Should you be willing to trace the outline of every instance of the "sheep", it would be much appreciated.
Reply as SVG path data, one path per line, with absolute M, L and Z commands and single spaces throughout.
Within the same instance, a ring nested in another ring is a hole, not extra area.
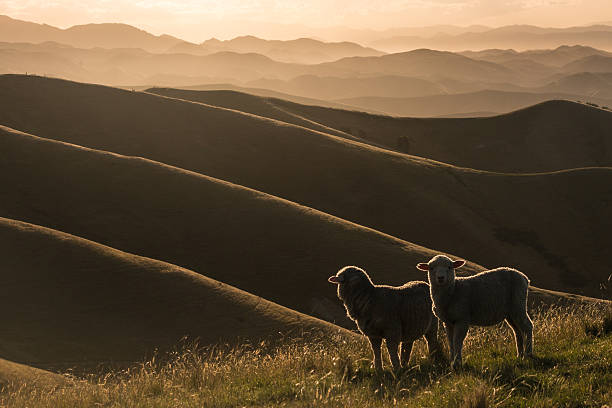
M 377 371 L 382 371 L 381 350 L 382 339 L 385 339 L 391 362 L 395 371 L 408 364 L 414 341 L 425 335 L 430 356 L 435 357 L 443 351 L 437 339 L 438 327 L 438 319 L 432 314 L 432 304 L 429 294 L 429 285 L 425 282 L 419 281 L 409 282 L 402 286 L 398 287 L 383 285 L 374 285 L 365 270 L 355 266 L 346 266 L 338 271 L 336 275 L 329 277 L 328 281 L 338 285 L 337 294 L 344 304 L 348 317 L 355 321 L 359 330 L 368 338 L 373 354 L 374 366 Z M 401 365 L 399 356 L 401 353 Z
M 485 271 L 469 277 L 455 277 L 455 270 L 465 264 L 465 260 L 454 260 L 444 255 L 436 255 L 427 263 L 418 263 L 417 269 L 428 272 L 431 296 L 434 314 L 444 323 L 449 344 L 452 369 L 462 365 L 462 346 L 470 325 L 481 326 L 490 326 L 505 320 L 514 332 L 517 356 L 522 357 L 533 354 L 533 324 L 527 312 L 527 293 L 529 281 L 526 275 L 512 268 L 503 267 Z

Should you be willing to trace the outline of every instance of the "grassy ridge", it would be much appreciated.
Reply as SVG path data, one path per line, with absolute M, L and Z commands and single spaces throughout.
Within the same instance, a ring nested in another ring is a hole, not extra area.
M 0 395 L 0 405 L 15 407 L 82 407 L 99 406 L 110 407 L 127 406 L 131 407 L 272 406 L 340 406 L 471 407 L 547 407 L 554 406 L 577 407 L 599 407 L 612 401 L 612 335 L 608 332 L 595 336 L 587 334 L 586 325 L 602 326 L 603 307 L 591 306 L 542 310 L 534 314 L 536 355 L 533 359 L 519 360 L 515 359 L 510 330 L 501 324 L 493 328 L 472 329 L 465 345 L 465 366 L 460 372 L 451 372 L 445 364 L 434 365 L 425 357 L 425 345 L 421 341 L 416 344 L 410 366 L 396 375 L 389 371 L 377 375 L 370 366 L 370 355 L 364 341 L 329 338 L 287 340 L 278 347 L 263 343 L 235 348 L 214 347 L 204 350 L 188 347 L 174 354 L 169 362 L 151 360 L 134 369 L 81 381 L 72 386 L 43 392 L 34 387 L 19 388 L 7 386 Z

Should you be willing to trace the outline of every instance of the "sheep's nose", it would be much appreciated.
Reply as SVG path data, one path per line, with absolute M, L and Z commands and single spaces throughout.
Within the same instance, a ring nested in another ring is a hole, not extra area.
M 444 281 L 444 277 L 439 277 L 437 278 L 438 282 L 439 283 L 443 283 Z

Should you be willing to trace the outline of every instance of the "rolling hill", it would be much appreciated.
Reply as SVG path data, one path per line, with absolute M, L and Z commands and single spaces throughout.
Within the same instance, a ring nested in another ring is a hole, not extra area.
M 349 57 L 334 62 L 321 64 L 317 67 L 333 68 L 367 75 L 396 75 L 412 77 L 421 77 L 432 78 L 441 77 L 454 79 L 488 81 L 493 82 L 509 82 L 518 78 L 512 70 L 490 62 L 474 60 L 464 56 L 450 52 L 427 49 L 419 49 L 411 51 L 374 57 Z
M 340 328 L 280 306 L 258 297 L 174 265 L 133 255 L 58 231 L 23 222 L 0 218 L 0 241 L 4 250 L 0 279 L 5 290 L 1 301 L 3 309 L 11 312 L 4 316 L 0 340 L 0 352 L 3 357 L 40 367 L 63 369 L 71 367 L 95 367 L 99 362 L 118 363 L 139 361 L 156 350 L 167 351 L 176 346 L 184 336 L 200 340 L 202 345 L 220 342 L 257 341 L 277 336 L 279 332 L 287 334 L 313 331 L 349 335 Z M 8 362 L 0 365 L 0 379 L 5 371 Z
M 46 137 L 131 156 L 142 156 L 278 196 L 423 246 L 456 254 L 486 266 L 513 265 L 525 271 L 537 286 L 598 296 L 600 282 L 608 277 L 596 266 L 605 261 L 605 246 L 609 220 L 612 168 L 589 168 L 538 174 L 516 175 L 489 173 L 446 165 L 442 163 L 396 153 L 286 123 L 221 108 L 134 92 L 48 79 L 4 76 L 1 123 Z M 3 200 L 5 216 L 55 228 L 137 254 L 167 261 L 198 271 L 205 270 L 196 254 L 185 249 L 170 255 L 165 251 L 182 245 L 141 242 L 140 236 L 114 241 L 112 235 L 101 235 L 99 226 L 76 222 L 106 215 L 111 221 L 120 215 L 107 210 L 127 201 L 121 200 L 110 206 L 96 205 L 100 192 L 82 193 L 81 203 L 69 203 L 56 186 L 74 182 L 66 175 L 84 171 L 66 167 L 70 160 L 62 160 L 62 173 L 42 191 L 39 187 L 16 185 L 5 179 L 6 193 L 21 200 Z M 179 233 L 188 242 L 207 242 L 193 226 L 193 220 L 204 218 L 202 211 L 211 211 L 204 202 L 190 204 L 199 211 L 191 215 L 184 207 L 195 194 L 168 190 L 177 182 L 164 183 L 156 176 L 150 188 L 168 198 L 145 200 L 146 194 L 127 187 L 141 199 L 128 207 L 141 209 L 153 203 L 167 206 L 146 217 L 131 209 L 129 217 L 140 224 L 133 228 L 149 237 L 164 235 L 149 228 L 151 218 L 173 225 L 182 224 L 177 217 L 188 217 L 192 237 Z M 323 232 L 316 234 L 317 244 L 306 244 L 305 254 L 294 258 L 308 260 L 321 249 Z M 328 253 L 327 259 L 344 263 L 362 263 L 356 253 L 365 251 L 353 249 L 353 256 L 344 258 Z M 286 243 L 284 249 L 295 246 L 288 237 L 275 237 L 272 242 Z M 246 243 L 226 244 L 232 248 L 254 247 L 252 238 Z M 31 182 L 49 177 L 49 169 L 42 170 Z M 67 191 L 82 191 L 84 184 L 66 185 Z M 217 239 L 230 233 L 227 226 L 219 227 Z M 71 206 L 92 212 L 77 217 Z M 229 284 L 245 285 L 245 280 L 228 281 L 206 273 Z M 535 163 L 540 157 L 523 156 L 524 163 Z M 91 186 L 112 192 L 114 184 Z M 26 175 L 16 176 L 12 168 L 2 173 L 25 180 Z M 90 176 L 113 184 L 108 176 Z M 253 231 L 265 231 L 268 227 L 258 224 Z M 52 158 L 45 156 L 35 162 L 48 163 Z M 177 196 L 181 198 L 174 210 L 170 206 Z M 377 271 L 385 257 L 377 256 Z M 276 214 L 274 224 L 285 224 Z M 226 209 L 221 220 L 234 213 Z M 17 152 L 33 150 L 20 147 L 12 151 Z M 261 295 L 282 304 L 277 298 Z M 127 225 L 122 216 L 118 224 Z M 239 224 L 245 217 L 235 217 Z
M 608 73 L 612 72 L 612 56 L 592 55 L 571 62 L 565 65 L 561 68 L 564 73 L 572 74 L 585 72 L 598 73 Z
M 484 118 L 466 118 L 441 120 L 436 118 L 401 118 L 369 114 L 352 110 L 316 106 L 314 100 L 307 104 L 294 103 L 277 97 L 261 97 L 242 92 L 218 90 L 212 91 L 202 91 L 162 88 L 151 88 L 146 92 L 233 109 L 298 125 L 397 151 L 456 165 L 490 171 L 520 173 L 553 171 L 574 168 L 612 165 L 609 143 L 608 131 L 612 125 L 612 116 L 607 111 L 576 103 L 564 101 L 549 101 L 506 114 Z M 607 81 L 606 75 L 598 75 L 594 80 Z M 537 159 L 525 160 L 525 151 Z M 570 86 L 571 83 L 560 81 L 558 86 Z
M 440 119 L 432 118 L 397 118 L 352 111 L 297 104 L 276 98 L 268 98 L 247 104 L 238 102 L 245 98 L 253 99 L 246 95 L 232 94 L 225 97 L 223 106 L 310 127 L 317 130 L 322 126 L 326 127 L 328 132 L 343 136 L 349 136 L 374 145 L 459 166 L 491 171 L 517 173 L 542 172 L 584 167 L 612 165 L 609 130 L 612 126 L 612 113 L 575 103 L 562 101 L 550 101 L 507 114 L 485 118 Z M 189 92 L 178 90 L 151 90 L 163 95 L 218 105 L 221 98 L 206 92 Z M 300 123 L 274 115 L 272 108 L 319 125 L 318 127 Z M 531 159 L 527 159 L 525 152 L 529 152 Z
M 552 171 L 573 168 L 612 165 L 608 133 L 612 125 L 612 114 L 589 106 L 564 101 L 552 101 L 507 114 L 485 118 L 470 118 L 447 120 L 411 118 L 397 118 L 295 103 L 277 98 L 266 98 L 230 91 L 198 91 L 156 88 L 147 90 L 151 93 L 229 108 L 302 126 L 381 147 L 460 166 L 490 171 L 519 173 Z M 525 160 L 527 150 L 533 159 Z
M 560 92 L 586 96 L 588 101 L 592 98 L 599 98 L 612 100 L 612 72 L 604 73 L 581 72 L 580 73 L 562 76 L 541 88 L 542 92 Z
M 529 60 L 545 66 L 558 68 L 577 60 L 595 55 L 604 56 L 608 56 L 612 55 L 611 53 L 591 47 L 577 45 L 571 46 L 563 45 L 553 49 L 530 50 L 519 52 L 512 49 L 503 50 L 499 49 L 494 49 L 478 51 L 470 51 L 460 52 L 460 54 L 474 59 L 490 61 L 496 63 L 505 63 L 516 60 Z
M 7 187 L 2 193 L 1 214 L 58 228 L 53 230 L 3 218 L 1 241 L 10 254 L 4 257 L 5 270 L 20 272 L 3 275 L 4 286 L 12 289 L 3 301 L 14 306 L 35 299 L 41 307 L 19 307 L 4 327 L 22 327 L 4 332 L 3 355 L 16 360 L 51 364 L 53 356 L 60 361 L 130 359 L 154 346 L 170 345 L 183 335 L 199 336 L 204 345 L 227 337 L 256 339 L 279 330 L 284 332 L 298 325 L 326 328 L 320 323 L 289 313 L 286 309 L 178 267 L 119 251 L 57 231 L 66 230 L 132 251 L 191 266 L 193 270 L 294 309 L 352 327 L 326 278 L 346 263 L 364 266 L 376 281 L 396 284 L 424 277 L 413 265 L 437 252 L 281 199 L 153 161 L 87 149 L 2 128 L 2 181 Z M 579 301 L 580 297 L 532 288 L 531 302 Z M 33 346 L 42 330 L 55 337 L 54 346 L 39 350 Z M 483 267 L 470 263 L 464 272 L 480 271 Z
M 525 91 L 521 92 L 489 90 L 475 92 L 402 98 L 380 97 L 360 97 L 339 99 L 337 102 L 366 110 L 382 112 L 393 116 L 433 117 L 459 115 L 465 116 L 465 114 L 481 112 L 487 112 L 487 114 L 499 114 L 506 113 L 550 100 L 563 100 L 574 101 L 584 98 L 584 94 L 559 93 L 549 92 L 535 92 Z M 597 96 L 591 96 L 589 101 L 602 105 L 612 105 L 612 99 L 608 99 Z M 545 91 L 549 89 L 539 89 Z
M 403 76 L 384 75 L 354 78 L 330 77 L 311 75 L 302 75 L 286 81 L 278 80 L 261 79 L 249 82 L 249 86 L 272 89 L 290 94 L 319 99 L 330 100 L 363 96 L 379 96 L 396 97 L 433 95 L 446 93 L 445 88 L 439 84 L 428 80 Z
M 335 291 L 326 278 L 342 266 L 355 263 L 367 267 L 376 278 L 397 284 L 411 278 L 424 278 L 413 266 L 419 260 L 432 256 L 434 252 L 300 205 L 236 185 L 145 159 L 118 155 L 36 137 L 2 127 L 0 141 L 2 147 L 1 180 L 7 188 L 2 190 L 0 212 L 2 216 L 43 225 L 128 251 L 186 266 L 195 271 L 292 308 L 340 322 L 345 322 L 344 312 L 335 298 Z M 15 256 L 16 261 L 43 263 L 50 261 L 43 257 L 40 262 L 24 254 L 35 249 L 34 243 Z M 58 262 L 78 262 L 78 257 L 59 257 Z M 82 273 L 78 263 L 70 268 L 74 274 Z M 6 236 L 7 245 L 18 240 Z M 472 264 L 468 270 L 475 271 L 481 267 Z M 185 278 L 189 283 L 195 279 L 188 273 Z M 164 263 L 162 269 L 177 269 Z M 108 271 L 94 275 L 102 279 Z M 48 257 L 56 251 L 51 246 Z M 176 279 L 182 279 L 180 270 Z

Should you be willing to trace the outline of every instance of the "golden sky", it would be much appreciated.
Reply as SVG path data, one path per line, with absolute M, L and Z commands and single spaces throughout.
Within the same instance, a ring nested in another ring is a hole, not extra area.
M 119 22 L 131 24 L 156 34 L 166 33 L 197 42 L 213 37 L 224 39 L 240 35 L 251 34 L 271 38 L 293 38 L 306 35 L 310 36 L 333 37 L 335 30 L 322 30 L 322 27 L 334 27 L 366 28 L 380 30 L 393 27 L 420 26 L 442 24 L 468 25 L 477 24 L 496 26 L 511 24 L 528 24 L 557 27 L 612 21 L 612 0 L 394 0 L 384 1 L 362 0 L 180 0 L 0 0 L 0 13 L 14 18 L 49 24 L 65 28 L 73 25 L 94 22 Z

